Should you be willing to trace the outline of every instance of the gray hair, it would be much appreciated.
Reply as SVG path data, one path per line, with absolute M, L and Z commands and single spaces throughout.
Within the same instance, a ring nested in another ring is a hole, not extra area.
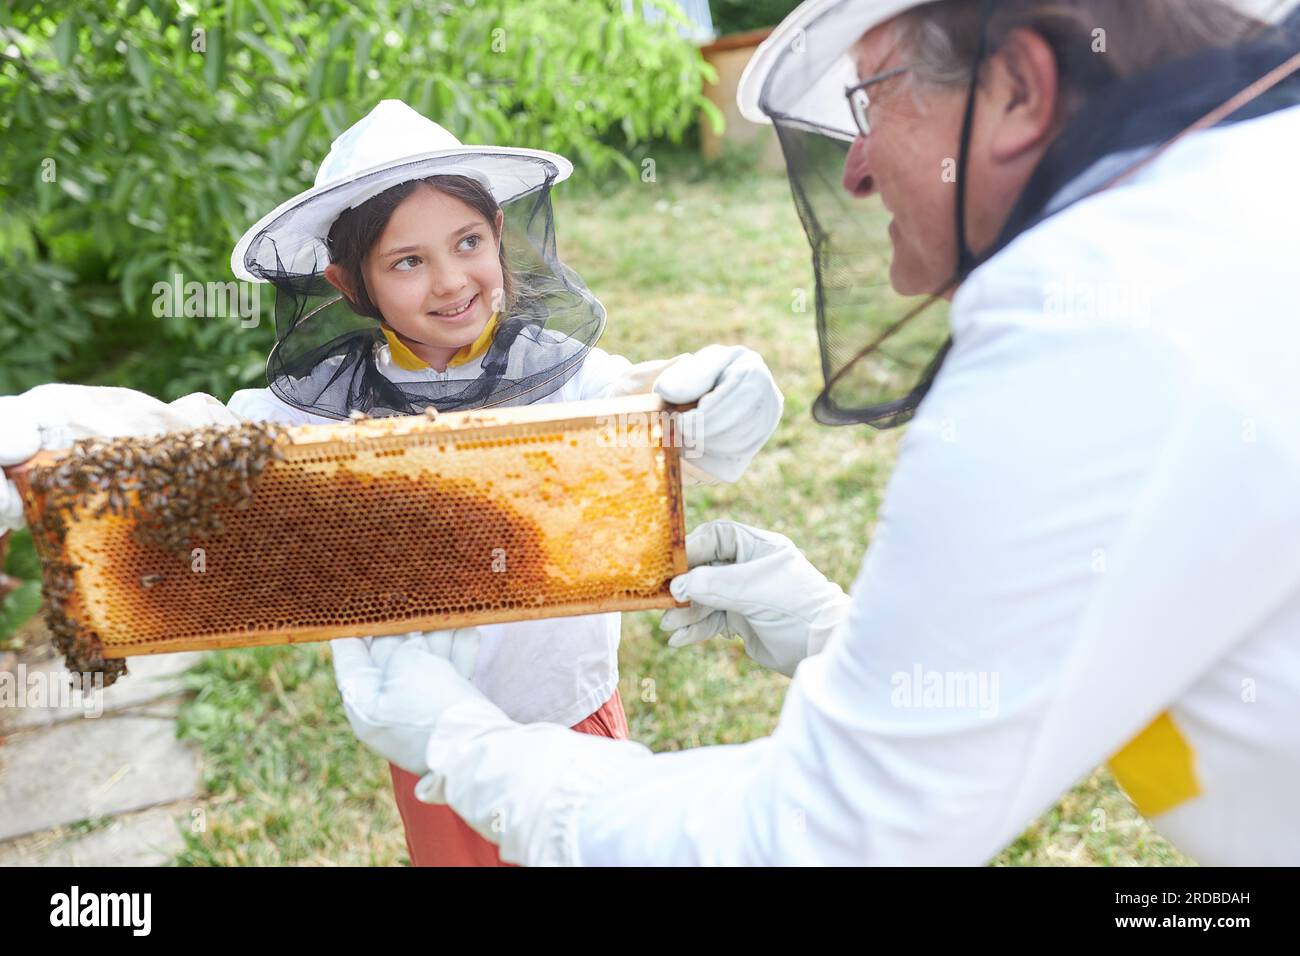
M 988 28 L 989 52 L 999 49 L 1015 29 L 1028 29 L 1042 36 L 1052 46 L 1061 80 L 1062 107 L 1070 113 L 1093 91 L 1113 79 L 1132 75 L 1166 62 L 1205 50 L 1237 44 L 1268 30 L 1270 25 L 1245 13 L 1225 0 L 1003 0 L 995 9 Z M 935 0 L 900 14 L 893 22 L 894 33 L 912 68 L 913 86 L 953 87 L 969 85 L 978 40 L 981 3 L 977 0 Z M 1099 31 L 1106 45 L 1101 52 L 1095 49 Z

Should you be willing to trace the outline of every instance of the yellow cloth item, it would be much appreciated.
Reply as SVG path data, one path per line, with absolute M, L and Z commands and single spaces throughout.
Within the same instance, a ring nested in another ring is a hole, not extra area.
M 1108 767 L 1144 817 L 1159 815 L 1200 794 L 1201 790 L 1195 774 L 1193 751 L 1167 710 L 1157 718 L 1109 760 Z
M 426 363 L 412 352 L 396 335 L 392 330 L 386 327 L 380 327 L 388 343 L 393 361 L 403 370 L 414 371 L 429 367 Z
M 493 313 L 474 342 L 459 349 L 448 362 L 449 367 L 463 365 L 480 357 L 488 348 L 495 332 L 499 313 Z M 418 356 L 398 338 L 395 332 L 387 327 L 380 327 L 389 345 L 393 361 L 403 370 L 414 371 L 429 368 L 428 364 Z
M 449 367 L 463 365 L 480 357 L 488 348 L 496 330 L 498 314 L 494 312 L 475 341 L 468 346 L 462 347 L 458 352 L 454 354 L 449 362 Z

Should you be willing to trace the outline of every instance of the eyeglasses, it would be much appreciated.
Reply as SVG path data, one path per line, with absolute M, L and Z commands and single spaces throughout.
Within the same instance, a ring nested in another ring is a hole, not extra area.
M 908 71 L 911 67 L 901 66 L 870 77 L 853 86 L 846 88 L 845 93 L 847 99 L 856 124 L 861 135 L 866 136 L 870 131 L 870 125 L 868 112 L 871 104 L 870 98 L 866 92 L 866 87 L 876 84 Z

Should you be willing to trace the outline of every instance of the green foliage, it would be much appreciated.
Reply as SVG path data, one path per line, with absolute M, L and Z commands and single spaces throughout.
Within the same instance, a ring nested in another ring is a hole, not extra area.
M 799 5 L 799 0 L 710 0 L 710 8 L 716 34 L 722 35 L 775 26 Z
M 39 581 L 25 581 L 6 596 L 0 606 L 0 644 L 10 637 L 25 623 L 39 611 L 41 604 L 41 586 Z
M 8 539 L 8 552 L 2 570 L 12 577 L 36 581 L 41 575 L 41 567 L 30 532 L 26 529 L 10 532 Z
M 667 14 L 652 24 L 617 0 L 484 0 L 459 2 L 375 0 L 103 0 L 92 4 L 17 0 L 0 7 L 0 287 L 0 392 L 17 391 L 51 379 L 130 385 L 169 398 L 200 389 L 225 398 L 235 388 L 256 382 L 273 339 L 269 295 L 263 297 L 257 326 L 240 316 L 165 315 L 163 282 L 230 282 L 229 253 L 242 231 L 289 196 L 308 186 L 331 141 L 383 98 L 400 97 L 468 142 L 522 145 L 565 153 L 588 172 L 639 171 L 629 155 L 654 139 L 679 140 L 703 105 L 702 83 L 712 70 L 676 31 L 682 13 L 667 0 L 641 0 Z
M 18 588 L 6 595 L 0 603 L 0 648 L 5 647 L 16 631 L 39 611 L 41 603 L 40 564 L 29 532 L 24 529 L 16 532 L 10 532 L 5 540 L 7 544 L 7 553 L 0 571 L 21 582 Z

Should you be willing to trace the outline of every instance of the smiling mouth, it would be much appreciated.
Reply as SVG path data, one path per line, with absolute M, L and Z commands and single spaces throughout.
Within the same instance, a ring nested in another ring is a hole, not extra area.
M 444 319 L 455 319 L 464 317 L 476 304 L 480 295 L 476 294 L 458 305 L 454 305 L 448 309 L 442 310 L 431 311 L 427 314 Z

